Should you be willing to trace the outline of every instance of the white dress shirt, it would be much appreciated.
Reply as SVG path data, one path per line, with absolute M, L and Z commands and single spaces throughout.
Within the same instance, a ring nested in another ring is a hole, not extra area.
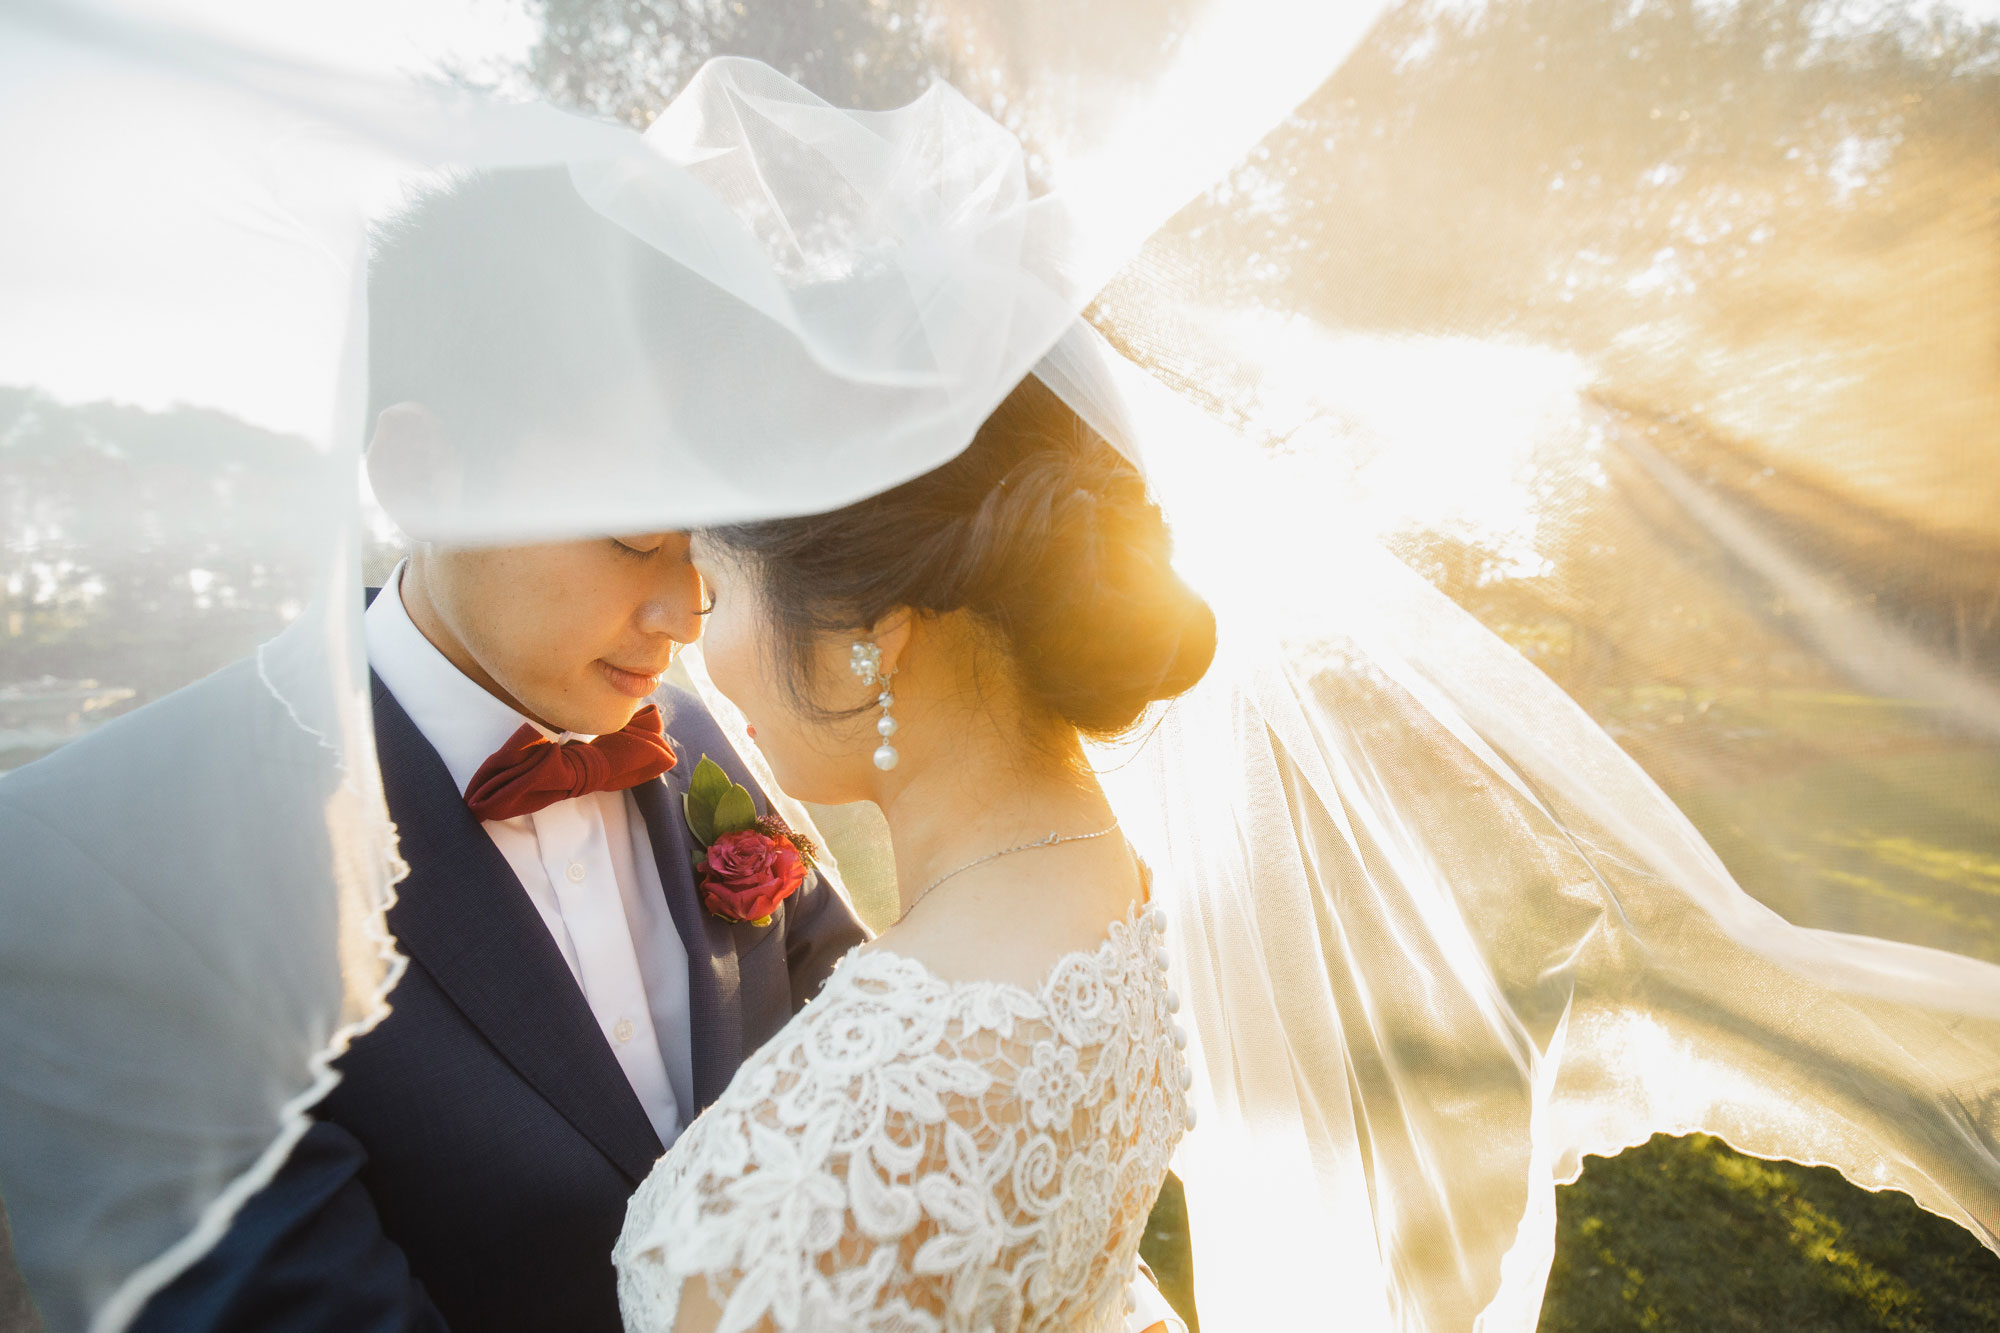
M 646 827 L 629 793 L 619 790 L 559 801 L 533 814 L 482 824 L 516 875 L 566 961 L 612 1051 L 664 1146 L 674 1143 L 693 1104 L 687 954 L 668 907 Z M 400 598 L 401 564 L 363 617 L 368 662 L 443 761 L 462 794 L 479 767 L 525 723 L 554 740 L 593 738 L 550 731 L 528 720 L 460 672 L 415 626 Z

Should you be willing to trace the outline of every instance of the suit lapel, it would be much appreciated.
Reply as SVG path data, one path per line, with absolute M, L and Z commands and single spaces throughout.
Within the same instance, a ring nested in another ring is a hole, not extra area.
M 643 1179 L 663 1149 L 558 948 L 507 861 L 469 812 L 442 760 L 379 679 L 372 681 L 377 745 L 387 805 L 398 827 L 401 854 L 411 867 L 387 919 L 402 949 L 415 958 L 516 1072 L 636 1184 Z
M 695 846 L 686 825 L 682 804 L 693 765 L 676 742 L 679 763 L 662 778 L 632 789 L 633 798 L 646 824 L 671 914 L 688 954 L 691 1061 L 696 1102 L 690 1120 L 720 1095 L 744 1058 L 736 928 L 709 913 L 700 902 L 692 865 Z

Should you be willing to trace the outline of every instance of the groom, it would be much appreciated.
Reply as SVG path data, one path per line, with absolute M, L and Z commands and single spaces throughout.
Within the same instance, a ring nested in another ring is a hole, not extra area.
M 372 598 L 363 619 L 384 794 L 409 868 L 388 921 L 410 965 L 389 998 L 393 1011 L 338 1061 L 341 1079 L 277 1178 L 246 1203 L 216 1249 L 152 1299 L 134 1327 L 145 1330 L 618 1330 L 612 1254 L 628 1197 L 679 1132 L 722 1091 L 740 1063 L 804 1004 L 863 931 L 840 897 L 814 875 L 760 925 L 726 920 L 702 906 L 681 799 L 704 754 L 770 807 L 698 700 L 659 681 L 677 647 L 699 637 L 702 589 L 683 532 L 652 532 L 483 549 L 424 540 Z M 557 437 L 566 424 L 548 405 L 610 394 L 629 362 L 587 354 L 592 296 L 609 318 L 630 295 L 633 267 L 592 261 L 624 244 L 546 175 L 476 177 L 420 202 L 383 234 L 370 271 L 372 476 L 387 508 L 418 538 L 448 503 L 489 483 L 467 450 L 470 425 Z M 604 759 L 574 766 L 586 791 L 570 786 L 557 749 L 594 744 Z M 451 329 L 487 330 L 475 353 Z M 495 455 L 533 470 L 494 435 Z M 568 228 L 579 244 L 550 244 Z

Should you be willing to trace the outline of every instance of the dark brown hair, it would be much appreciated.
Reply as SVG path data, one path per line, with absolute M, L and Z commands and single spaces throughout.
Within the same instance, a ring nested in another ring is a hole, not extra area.
M 716 527 L 702 534 L 725 552 L 742 556 L 760 584 L 778 636 L 775 647 L 800 702 L 811 709 L 815 636 L 822 632 L 850 632 L 904 606 L 921 616 L 966 610 L 999 636 L 1028 705 L 1092 738 L 1109 738 L 1131 729 L 1150 703 L 1180 694 L 1198 682 L 1212 660 L 1216 639 L 1213 612 L 1170 568 L 1171 538 L 1139 472 L 1040 381 L 1029 376 L 992 413 L 967 448 L 947 464 L 889 491 L 823 515 Z

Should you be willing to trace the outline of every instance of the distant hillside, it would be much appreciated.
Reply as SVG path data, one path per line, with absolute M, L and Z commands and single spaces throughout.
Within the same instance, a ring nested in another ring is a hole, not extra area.
M 0 388 L 0 686 L 33 686 L 36 691 L 81 689 L 86 681 L 118 702 L 83 715 L 80 727 L 143 703 L 232 661 L 283 627 L 304 605 L 323 557 L 333 515 L 327 463 L 305 440 L 268 432 L 218 412 L 184 406 L 157 412 L 111 403 L 65 405 L 32 388 Z M 0 770 L 32 758 L 18 743 L 0 754 Z M 46 748 L 54 739 L 42 730 L 33 749 Z

